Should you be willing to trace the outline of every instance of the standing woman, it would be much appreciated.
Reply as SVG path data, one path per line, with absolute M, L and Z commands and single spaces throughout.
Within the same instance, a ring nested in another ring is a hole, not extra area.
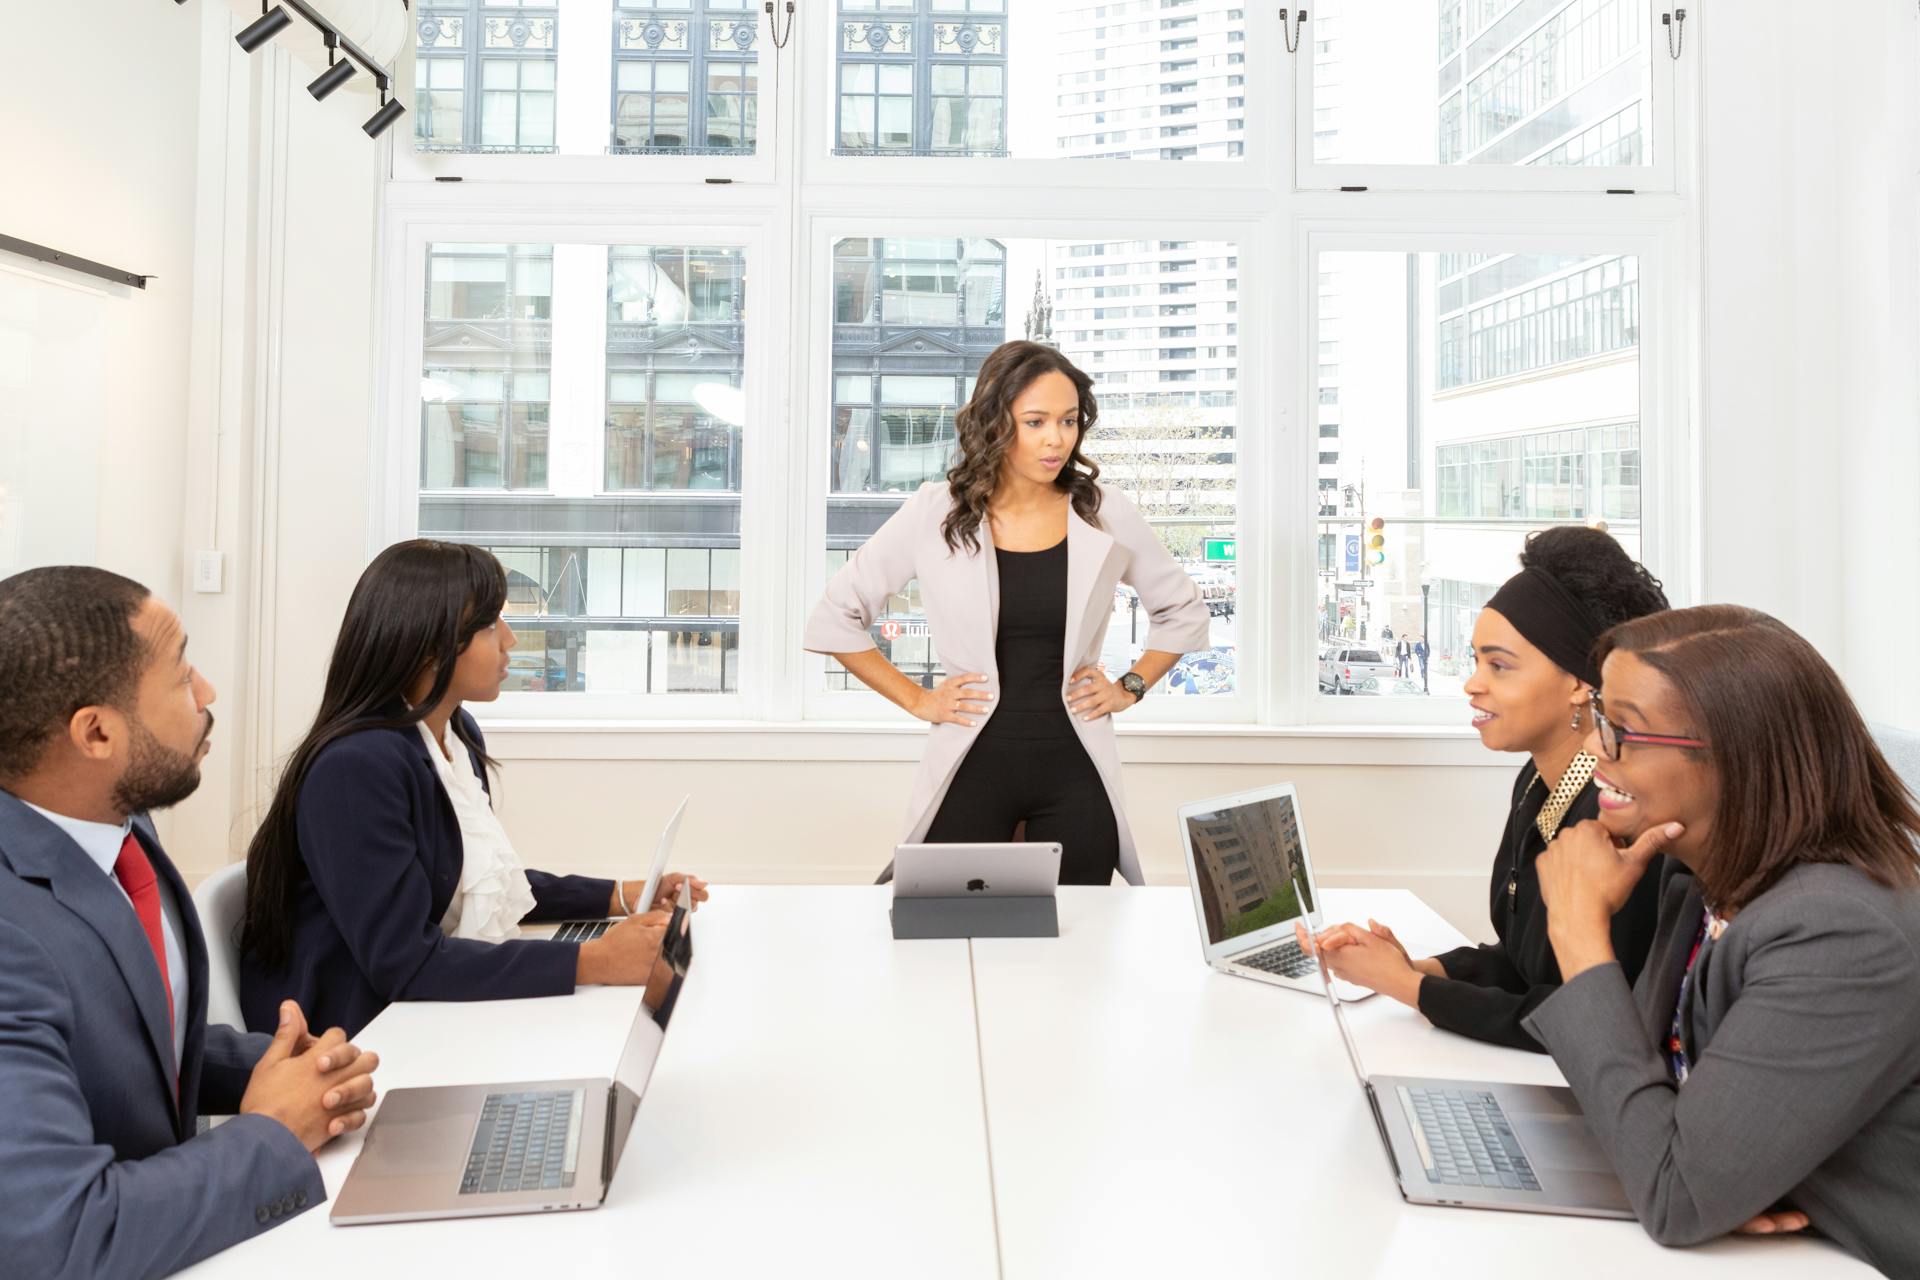
M 1920 810 L 1876 745 L 1837 675 L 1812 646 L 1769 615 L 1728 605 L 1666 612 L 1613 630 L 1602 644 L 1603 689 L 1594 698 L 1590 748 L 1600 757 L 1601 817 L 1563 832 L 1539 862 L 1563 986 L 1527 1019 L 1566 1077 L 1647 1233 L 1662 1244 L 1693 1244 L 1736 1230 L 1762 1234 L 1811 1227 L 1890 1276 L 1920 1276 Z M 1655 848 L 1667 854 L 1653 951 L 1636 983 L 1619 966 L 1605 922 L 1639 883 Z
M 805 648 L 832 655 L 865 684 L 932 727 L 910 801 L 907 842 L 1006 842 L 1024 821 L 1026 840 L 1062 844 L 1061 883 L 1109 884 L 1116 868 L 1129 884 L 1143 883 L 1139 861 L 1124 815 L 1112 715 L 1133 706 L 1184 654 L 1208 646 L 1210 617 L 1197 587 L 1124 495 L 1097 482 L 1098 469 L 1080 450 L 1098 415 L 1089 377 L 1053 348 L 1020 340 L 1002 345 L 981 365 L 972 399 L 957 414 L 959 457 L 944 483 L 926 483 L 854 555 L 829 584 L 806 627 Z M 918 581 L 934 642 L 949 678 L 925 690 L 880 655 L 868 631 L 891 595 Z M 1133 586 L 1151 620 L 1144 652 L 1131 670 L 1112 682 L 1096 662 L 1120 582 Z
M 1518 772 L 1491 878 L 1491 922 L 1498 941 L 1414 961 L 1383 924 L 1333 926 L 1322 936 L 1329 967 L 1339 976 L 1415 1007 L 1437 1027 L 1491 1043 L 1539 1051 L 1543 1048 L 1521 1023 L 1560 983 L 1534 863 L 1559 831 L 1598 815 L 1593 756 L 1583 749 L 1589 732 L 1587 700 L 1600 675 L 1590 654 L 1608 627 L 1667 609 L 1661 585 L 1607 533 L 1586 527 L 1561 526 L 1531 534 L 1520 558 L 1522 570 L 1499 589 L 1476 619 L 1473 637 L 1474 671 L 1465 686 L 1482 744 L 1495 751 L 1527 753 L 1528 761 Z M 1651 866 L 1611 922 L 1613 944 L 1631 981 L 1645 959 L 1654 928 L 1659 866 Z
M 524 870 L 492 808 L 483 737 L 462 703 L 497 699 L 515 637 L 501 613 L 507 593 L 504 569 L 485 549 L 419 539 L 387 548 L 366 568 L 347 606 L 314 723 L 285 765 L 267 815 L 249 847 L 246 910 L 241 939 L 241 1006 L 250 1029 L 270 1030 L 282 999 L 297 999 L 314 1024 L 360 1029 L 393 1000 L 483 1000 L 570 994 L 577 983 L 644 984 L 652 980 L 666 917 L 633 900 L 645 884 Z M 589 943 L 516 939 L 520 922 L 609 915 L 631 916 Z M 683 876 L 663 878 L 661 902 L 670 901 Z

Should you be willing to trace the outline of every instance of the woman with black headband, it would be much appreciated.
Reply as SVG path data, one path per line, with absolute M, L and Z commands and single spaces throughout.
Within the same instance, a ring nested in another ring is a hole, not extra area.
M 1337 924 L 1320 935 L 1330 969 L 1338 976 L 1414 1006 L 1438 1027 L 1484 1041 L 1537 1051 L 1543 1048 L 1520 1022 L 1560 985 L 1534 863 L 1558 830 L 1598 816 L 1593 758 L 1583 750 L 1589 693 L 1600 681 L 1590 656 L 1600 635 L 1614 625 L 1667 608 L 1661 585 L 1606 532 L 1582 527 L 1559 527 L 1531 534 L 1520 558 L 1522 570 L 1499 589 L 1477 618 L 1472 639 L 1475 667 L 1465 687 L 1484 746 L 1530 756 L 1516 780 L 1491 882 L 1491 920 L 1499 941 L 1414 961 L 1383 924 Z M 1659 865 L 1657 857 L 1611 925 L 1614 948 L 1631 982 L 1645 960 L 1655 926 Z

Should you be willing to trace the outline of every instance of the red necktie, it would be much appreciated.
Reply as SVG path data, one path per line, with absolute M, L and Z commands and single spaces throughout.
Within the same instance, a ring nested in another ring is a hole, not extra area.
M 170 1031 L 174 1020 L 173 1000 L 162 927 L 162 915 L 156 877 L 146 854 L 133 833 L 128 832 L 113 871 L 131 901 L 157 963 L 168 1010 Z

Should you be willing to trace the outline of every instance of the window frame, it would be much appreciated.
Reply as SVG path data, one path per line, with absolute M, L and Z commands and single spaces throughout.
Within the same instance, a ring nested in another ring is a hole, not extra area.
M 1700 9 L 1689 10 L 1686 38 L 1695 55 L 1675 60 L 1667 52 L 1660 16 L 1671 11 L 1661 0 L 1637 0 L 1645 7 L 1651 68 L 1646 82 L 1651 96 L 1653 163 L 1649 165 L 1568 166 L 1350 163 L 1322 162 L 1314 159 L 1315 114 L 1313 60 L 1317 11 L 1306 16 L 1296 58 L 1294 152 L 1297 158 L 1295 185 L 1298 191 L 1453 192 L 1488 192 L 1672 194 L 1681 190 L 1681 177 L 1692 170 L 1691 130 L 1680 128 L 1680 118 L 1696 89 Z M 1344 12 L 1335 19 L 1344 22 L 1358 20 Z
M 1005 242 L 1034 239 L 1127 241 L 1172 238 L 1235 243 L 1243 281 L 1266 258 L 1260 244 L 1272 234 L 1270 224 L 1258 218 L 1205 218 L 1194 214 L 1146 219 L 1109 217 L 1008 215 L 977 211 L 966 216 L 878 214 L 839 211 L 809 216 L 804 226 L 813 286 L 802 292 L 819 300 L 826 315 L 833 314 L 834 245 L 843 238 L 894 237 L 980 238 Z M 831 660 L 799 650 L 806 616 L 826 585 L 827 513 L 830 498 L 859 500 L 862 495 L 833 495 L 830 485 L 834 395 L 833 326 L 815 320 L 802 326 L 805 385 L 796 395 L 797 418 L 806 431 L 798 456 L 805 480 L 794 492 L 803 495 L 804 515 L 788 557 L 789 603 L 803 720 L 857 723 L 898 719 L 902 712 L 871 691 L 836 691 L 821 687 L 820 665 Z M 1242 664 L 1240 653 L 1263 651 L 1247 644 L 1268 598 L 1266 583 L 1253 574 L 1236 585 L 1236 693 L 1216 696 L 1150 696 L 1123 716 L 1128 725 L 1230 725 L 1255 723 L 1266 666 L 1261 660 Z M 1263 455 L 1262 445 L 1247 446 L 1245 422 L 1257 419 L 1261 383 L 1257 361 L 1236 355 L 1236 539 L 1246 541 L 1249 526 L 1268 505 L 1264 493 L 1247 487 L 1255 469 L 1247 459 Z M 1243 288 L 1238 319 L 1241 351 L 1259 350 L 1268 314 L 1264 305 L 1251 306 Z M 902 501 L 909 495 L 873 495 L 875 503 Z
M 1697 513 L 1690 499 L 1697 468 L 1689 408 L 1692 339 L 1684 322 L 1685 298 L 1697 295 L 1693 269 L 1685 253 L 1686 227 L 1673 214 L 1641 206 L 1634 218 L 1615 218 L 1603 197 L 1591 198 L 1588 218 L 1556 218 L 1548 211 L 1564 199 L 1520 217 L 1510 196 L 1475 198 L 1480 214 L 1439 220 L 1422 213 L 1371 222 L 1366 230 L 1354 230 L 1351 218 L 1303 218 L 1295 231 L 1304 271 L 1319 272 L 1320 254 L 1330 252 L 1449 252 L 1625 254 L 1638 258 L 1641 328 L 1638 352 L 1641 558 L 1662 581 L 1675 608 L 1689 603 L 1697 574 L 1691 558 Z M 1318 507 L 1311 508 L 1293 567 L 1303 582 L 1300 627 L 1289 629 L 1279 648 L 1293 647 L 1276 716 L 1277 723 L 1322 726 L 1446 725 L 1466 722 L 1466 698 L 1338 698 L 1318 693 L 1312 576 L 1318 573 Z M 1298 299 L 1295 314 L 1306 353 L 1318 350 L 1318 297 Z M 1317 422 L 1318 378 L 1308 374 L 1302 377 L 1295 401 L 1303 422 Z M 1439 499 L 1436 453 L 1423 459 L 1423 489 Z M 1318 466 L 1303 455 L 1320 441 L 1301 432 L 1301 464 L 1311 476 Z M 1417 210 L 1427 202 L 1409 199 L 1407 206 Z
M 775 255 L 768 217 L 717 206 L 700 215 L 650 220 L 647 202 L 625 192 L 601 209 L 551 207 L 532 220 L 521 211 L 437 199 L 388 205 L 380 254 L 386 278 L 403 284 L 385 291 L 378 323 L 380 359 L 371 453 L 377 499 L 369 506 L 368 557 L 395 541 L 420 535 L 421 370 L 424 366 L 424 307 L 428 245 L 464 243 L 737 247 L 744 251 L 749 280 Z M 764 548 L 779 543 L 778 491 L 785 465 L 783 433 L 771 425 L 780 421 L 785 377 L 777 343 L 786 286 L 770 268 L 764 303 L 757 283 L 745 315 L 742 375 L 747 421 L 771 424 L 742 445 L 740 492 L 689 490 L 634 491 L 605 489 L 604 451 L 595 463 L 596 484 L 588 497 L 646 501 L 656 494 L 678 502 L 740 504 L 740 533 L 738 689 L 728 693 L 602 693 L 504 692 L 488 709 L 489 718 L 517 724 L 578 727 L 638 721 L 765 720 L 774 714 L 783 639 L 778 613 L 786 588 Z M 554 372 L 550 405 L 564 394 L 600 404 L 600 447 L 605 451 L 606 355 L 603 326 L 593 377 L 579 376 L 565 389 Z M 604 291 L 595 318 L 605 325 Z
M 584 136 L 589 115 L 600 116 L 599 150 L 544 153 L 423 152 L 415 150 L 411 119 L 404 137 L 397 128 L 387 163 L 388 181 L 401 184 L 469 180 L 546 188 L 561 184 L 679 187 L 713 181 L 749 188 L 770 188 L 776 181 L 775 141 L 782 117 L 776 94 L 776 55 L 758 4 L 738 12 L 756 24 L 756 147 L 752 154 L 617 154 L 611 151 L 618 89 L 618 0 L 557 0 L 555 123 L 556 148 L 574 126 Z M 410 105 L 414 100 L 418 52 L 411 22 L 409 39 L 394 67 L 395 82 Z M 689 81 L 689 115 L 705 98 L 704 87 Z M 480 89 L 471 83 L 464 90 L 470 103 Z M 703 10 L 689 4 L 688 21 Z M 729 55 L 722 61 L 746 61 Z
M 1260 20 L 1271 13 L 1254 4 L 1244 6 L 1243 68 L 1272 65 L 1275 75 L 1256 75 L 1243 70 L 1243 120 L 1276 122 L 1269 127 L 1248 127 L 1239 158 L 1220 161 L 1073 159 L 1032 157 L 880 156 L 835 154 L 839 133 L 839 0 L 803 6 L 797 20 L 807 25 L 800 56 L 810 59 L 801 78 L 806 84 L 799 140 L 807 182 L 823 185 L 936 187 L 967 191 L 983 187 L 1094 191 L 1148 187 L 1252 194 L 1273 192 L 1292 158 L 1283 118 L 1293 72 L 1276 23 Z M 1009 61 L 1002 86 L 1010 135 L 1013 67 Z M 931 89 L 915 86 L 915 119 Z M 1010 10 L 1022 0 L 1006 0 Z
M 863 752 L 905 752 L 924 727 L 870 694 L 820 689 L 815 658 L 800 651 L 806 615 L 824 584 L 832 383 L 832 243 L 841 236 L 919 234 L 1124 241 L 1227 240 L 1238 244 L 1237 536 L 1262 572 L 1243 577 L 1236 605 L 1239 686 L 1232 699 L 1152 695 L 1118 721 L 1128 759 L 1174 760 L 1196 738 L 1453 739 L 1478 752 L 1457 699 L 1320 699 L 1314 677 L 1319 453 L 1317 252 L 1321 249 L 1556 251 L 1593 243 L 1638 256 L 1642 283 L 1641 436 L 1645 554 L 1676 604 L 1686 603 L 1697 576 L 1697 448 L 1688 413 L 1698 392 L 1699 212 L 1687 180 L 1699 113 L 1690 69 L 1705 33 L 1692 13 L 1670 123 L 1682 180 L 1671 193 L 1625 197 L 1550 191 L 1411 190 L 1352 193 L 1301 189 L 1286 113 L 1300 102 L 1274 11 L 1247 9 L 1247 116 L 1279 123 L 1249 130 L 1247 158 L 1231 163 L 829 156 L 837 75 L 795 76 L 801 58 L 816 68 L 837 8 L 803 6 L 777 87 L 763 27 L 757 180 L 706 186 L 715 157 L 445 156 L 506 176 L 502 183 L 439 184 L 411 162 L 411 135 L 399 141 L 383 200 L 369 555 L 417 529 L 424 245 L 432 241 L 746 245 L 751 283 L 744 368 L 752 432 L 741 463 L 740 693 L 723 695 L 509 695 L 488 709 L 489 720 L 536 734 L 595 734 L 550 749 L 607 754 L 658 751 L 658 725 L 709 725 L 722 735 L 785 728 L 778 752 L 836 733 Z

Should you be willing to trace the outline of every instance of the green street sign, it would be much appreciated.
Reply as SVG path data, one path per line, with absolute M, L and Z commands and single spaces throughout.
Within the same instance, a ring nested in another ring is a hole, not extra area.
M 1204 560 L 1210 563 L 1237 563 L 1236 550 L 1236 540 L 1232 538 L 1210 538 L 1204 540 Z

